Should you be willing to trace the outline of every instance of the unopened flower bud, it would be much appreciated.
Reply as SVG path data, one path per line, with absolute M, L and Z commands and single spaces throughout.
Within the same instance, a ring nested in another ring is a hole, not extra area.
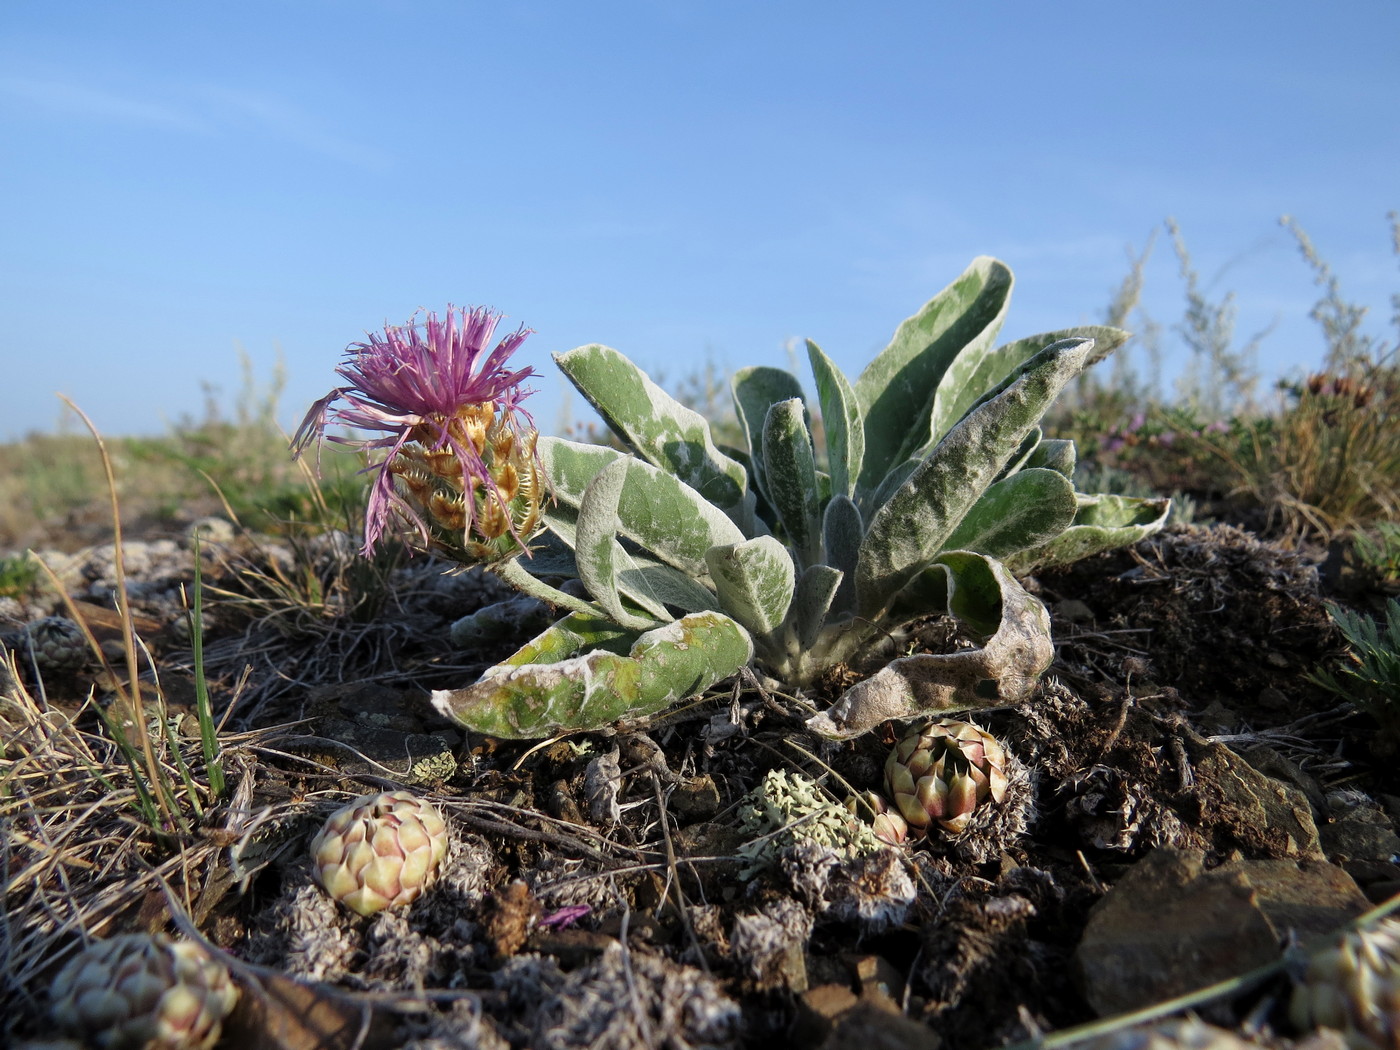
M 86 637 L 76 622 L 63 616 L 47 616 L 28 624 L 25 628 L 22 641 L 41 671 L 72 671 L 82 669 L 92 658 Z
M 194 941 L 175 941 L 163 934 L 125 934 L 92 943 L 64 966 L 53 983 L 51 1017 L 64 1032 L 85 1037 L 105 1050 L 205 1050 L 219 1039 L 222 1022 L 236 1004 L 239 993 L 226 968 Z
M 874 791 L 864 791 L 859 796 L 847 799 L 846 807 L 852 814 L 870 826 L 876 838 L 889 845 L 901 845 L 907 840 L 909 831 L 908 824 L 900 814 L 890 809 L 884 798 Z
M 447 828 L 436 808 L 403 790 L 358 797 L 332 815 L 311 842 L 316 878 L 329 895 L 364 917 L 389 907 L 407 905 L 417 898 L 434 876 L 447 850 Z
M 1400 1050 L 1400 919 L 1388 918 L 1371 928 L 1345 934 L 1340 941 L 1312 954 L 1300 979 L 1295 984 L 1290 1007 L 1290 1019 L 1303 1032 L 1321 1026 L 1339 1031 L 1351 1050 Z

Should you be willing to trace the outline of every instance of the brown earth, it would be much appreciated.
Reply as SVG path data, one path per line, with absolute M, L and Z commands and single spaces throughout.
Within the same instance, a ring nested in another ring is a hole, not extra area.
M 750 677 L 646 723 L 532 745 L 469 736 L 431 712 L 425 691 L 468 682 L 530 635 L 533 626 L 474 652 L 454 651 L 446 639 L 452 621 L 507 592 L 479 572 L 449 576 L 427 559 L 383 566 L 374 602 L 346 598 L 353 548 L 330 539 L 301 549 L 245 537 L 205 545 L 206 657 L 218 711 L 233 703 L 233 800 L 208 815 L 186 844 L 196 862 L 168 869 L 170 891 L 113 892 L 179 844 L 136 844 L 129 860 L 46 887 L 84 902 L 91 932 L 170 927 L 173 901 L 185 900 L 194 927 L 227 955 L 247 993 L 220 1045 L 384 1047 L 760 1046 L 981 1048 L 1007 1044 L 1155 1002 L 1276 959 L 1285 938 L 1317 936 L 1400 889 L 1400 781 L 1371 720 L 1306 678 L 1342 651 L 1322 599 L 1344 582 L 1319 576 L 1320 555 L 1284 549 L 1229 526 L 1175 527 L 1143 543 L 1026 581 L 1051 610 L 1059 656 L 1034 697 L 1017 707 L 974 714 L 1015 756 L 1012 789 L 1003 805 L 982 807 L 969 830 L 850 857 L 783 835 L 755 855 L 741 800 L 775 770 L 812 776 L 836 799 L 878 785 L 894 727 L 842 746 L 822 743 L 803 728 L 813 703 Z M 330 902 L 312 880 L 304 842 L 326 815 L 352 795 L 403 785 L 436 802 L 456 831 L 447 863 L 434 888 L 408 909 L 363 920 Z M 74 944 L 73 923 L 44 923 L 34 883 L 7 886 L 6 1030 L 12 1039 L 41 1033 L 47 965 L 33 960 L 41 941 L 57 960 Z M 148 629 L 171 708 L 192 704 L 190 652 L 173 591 L 189 574 L 152 557 L 137 611 Z M 1251 1020 L 1255 1040 L 1287 1045 L 1287 979 L 1277 974 L 1197 1009 L 1226 1028 Z M 93 723 L 82 699 L 104 680 L 89 668 L 44 676 L 42 704 Z M 120 634 L 90 555 L 69 565 L 67 579 L 83 583 L 99 642 Z M 9 871 L 34 861 L 21 814 L 7 813 Z M 293 613 L 284 598 L 315 566 L 322 606 Z M 951 631 L 932 621 L 913 638 L 936 643 Z M 33 605 L 9 610 L 11 630 L 43 610 Z

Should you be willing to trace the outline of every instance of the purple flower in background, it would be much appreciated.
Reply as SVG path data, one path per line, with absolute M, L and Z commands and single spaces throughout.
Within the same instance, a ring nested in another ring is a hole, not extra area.
M 292 440 L 297 455 L 314 441 L 327 440 L 359 449 L 387 451 L 366 469 L 377 471 L 367 506 L 363 553 L 367 556 L 398 518 L 412 522 L 424 540 L 470 561 L 517 553 L 538 519 L 540 487 L 533 420 L 519 403 L 532 392 L 519 384 L 536 373 L 531 368 L 509 369 L 506 361 L 530 333 L 524 326 L 486 351 L 501 315 L 484 308 L 460 309 L 449 306 L 444 318 L 430 312 L 402 326 L 390 326 L 347 348 L 345 361 L 335 371 L 348 382 L 313 404 Z M 380 437 L 359 438 L 327 435 L 331 424 L 384 433 Z

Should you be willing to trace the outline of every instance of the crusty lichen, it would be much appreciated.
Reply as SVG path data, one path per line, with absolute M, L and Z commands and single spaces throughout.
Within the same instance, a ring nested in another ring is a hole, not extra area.
M 884 848 L 868 826 L 857 820 L 844 808 L 825 796 L 814 781 L 800 773 L 772 770 L 745 796 L 738 809 L 741 830 L 749 840 L 738 852 L 749 862 L 741 875 L 749 879 L 765 868 L 776 867 L 782 855 L 800 843 L 812 843 L 831 851 L 843 859 L 870 855 Z

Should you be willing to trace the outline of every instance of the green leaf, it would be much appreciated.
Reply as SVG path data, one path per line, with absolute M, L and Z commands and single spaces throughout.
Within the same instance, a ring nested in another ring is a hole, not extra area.
M 609 619 L 570 613 L 520 648 L 507 662 L 513 665 L 554 663 L 570 658 L 581 649 L 599 649 L 626 654 L 639 633 L 622 627 Z
M 1022 575 L 1055 565 L 1068 564 L 1097 553 L 1134 543 L 1160 530 L 1169 518 L 1171 501 L 1163 498 L 1143 499 L 1107 494 L 1087 496 L 1080 494 L 1073 524 L 1054 539 L 1008 558 L 1008 567 Z
M 776 631 L 786 616 L 793 597 L 796 573 L 792 559 L 784 545 L 769 535 L 737 544 L 712 548 L 705 557 L 723 610 L 756 636 L 765 637 Z
M 835 603 L 843 580 L 843 572 L 829 565 L 812 565 L 804 571 L 798 581 L 785 626 L 785 632 L 796 644 L 800 651 L 807 652 L 815 648 Z
M 628 473 L 629 458 L 618 458 L 603 468 L 587 486 L 580 501 L 575 538 L 575 552 L 579 576 L 598 605 L 620 625 L 637 630 L 646 630 L 670 618 L 664 609 L 653 606 L 647 608 L 650 618 L 636 616 L 624 607 L 619 590 L 619 562 L 630 561 L 617 538 L 618 520 L 617 511 Z
M 844 375 L 814 342 L 807 340 L 809 359 L 815 380 L 827 448 L 828 469 L 832 493 L 849 497 L 853 495 L 864 457 L 864 424 L 856 394 Z
M 1077 453 L 1074 441 L 1069 439 L 1043 439 L 1024 464 L 1026 468 L 1042 467 L 1054 470 L 1072 481 L 1076 465 Z
M 868 492 L 858 495 L 858 505 L 866 516 L 870 517 L 889 500 L 891 496 L 905 484 L 921 464 L 922 460 L 910 459 L 902 462 L 892 469 L 880 483 L 873 493 Z
M 1066 383 L 1079 373 L 1094 348 L 1090 340 L 1078 340 L 1055 344 L 1036 355 L 1025 371 L 996 398 L 983 404 L 962 420 L 872 518 L 861 551 L 856 587 L 860 613 L 874 621 L 882 617 L 896 595 L 944 549 L 949 536 L 998 475 Z
M 1093 350 L 1082 367 L 1082 371 L 1105 359 L 1110 353 L 1130 337 L 1129 333 L 1115 327 L 1091 325 L 1065 329 L 1066 337 L 1046 345 L 1042 340 L 1050 339 L 1061 333 L 1048 333 L 1017 341 L 1013 346 L 1033 346 L 1038 343 L 1045 349 L 1056 343 L 1087 338 L 1093 340 Z M 1040 355 L 1034 354 L 1021 364 L 1013 369 L 994 386 L 983 390 L 975 399 L 964 415 L 1002 393 L 1005 389 L 1018 380 Z
M 1017 450 L 999 472 L 997 480 L 1001 480 L 1018 471 L 1028 464 L 1028 460 L 1042 440 L 1043 432 L 1039 427 L 1035 427 L 1026 436 Z
M 1029 468 L 1010 475 L 992 485 L 972 507 L 944 543 L 945 549 L 973 551 L 999 559 L 1047 542 L 1067 529 L 1074 522 L 1077 506 L 1073 484 L 1058 472 L 1043 468 Z
M 747 475 L 742 465 L 727 457 L 716 448 L 706 418 L 672 398 L 620 352 L 601 345 L 593 344 L 553 355 L 557 365 L 622 440 L 644 460 L 678 477 L 710 502 L 729 512 L 742 512 L 747 502 Z
M 731 379 L 731 389 L 738 421 L 748 439 L 750 464 L 758 489 L 766 497 L 768 493 L 767 482 L 764 470 L 763 430 L 771 405 L 802 396 L 801 385 L 797 378 L 787 371 L 766 366 L 753 366 L 739 369 Z
M 622 595 L 648 611 L 654 611 L 660 606 L 671 606 L 689 612 L 718 608 L 718 600 L 714 593 L 689 575 L 642 551 L 623 547 L 621 556 L 614 550 L 617 583 Z M 537 577 L 553 575 L 578 578 L 579 574 L 573 551 L 576 542 L 577 512 L 565 504 L 555 503 L 546 510 L 545 519 L 550 531 L 543 537 L 545 545 L 535 559 L 521 564 Z M 667 614 L 657 613 L 658 618 L 671 619 Z
M 811 437 L 805 421 L 805 406 L 800 399 L 794 398 L 771 405 L 764 425 L 763 442 L 767 496 L 777 512 L 790 542 L 804 566 L 821 561 L 819 513 L 821 494 L 815 467 Z
M 953 614 L 995 629 L 981 648 L 942 654 L 918 654 L 894 660 L 872 676 L 848 690 L 831 709 L 808 720 L 809 729 L 831 739 L 847 739 L 873 729 L 886 720 L 1013 704 L 1028 695 L 1054 657 L 1048 614 L 1039 600 L 1027 593 L 1001 563 L 967 552 L 948 552 L 936 562 L 947 578 L 945 586 Z
M 535 577 L 557 576 L 567 578 L 575 578 L 579 575 L 573 551 L 573 538 L 577 513 L 575 509 L 558 503 L 546 503 L 543 516 L 547 529 L 530 541 L 530 556 L 520 558 L 520 564 Z M 567 518 L 568 541 L 563 540 L 555 528 L 556 518 Z
M 850 499 L 843 495 L 835 495 L 828 504 L 823 516 L 823 531 L 824 563 L 842 573 L 841 585 L 834 598 L 835 609 L 840 613 L 853 612 L 855 607 L 855 581 L 861 543 L 864 535 L 864 528 L 860 511 Z
M 747 664 L 752 657 L 752 640 L 739 624 L 718 612 L 696 613 L 637 636 L 625 656 L 613 650 L 597 650 L 578 655 L 557 656 L 571 632 L 551 629 L 502 663 L 488 670 L 477 683 L 459 690 L 434 690 L 430 700 L 440 713 L 471 730 L 490 736 L 512 739 L 536 739 L 560 732 L 600 729 L 621 718 L 640 718 L 663 710 L 684 697 L 700 693 Z M 551 657 L 547 662 L 537 659 L 542 653 Z M 589 631 L 590 625 L 575 625 Z
M 1094 356 L 1085 364 L 1086 368 L 1104 358 L 1128 338 L 1128 333 L 1113 327 L 1092 325 L 1072 328 L 1029 336 L 1003 345 L 993 350 L 971 348 L 959 356 L 941 380 L 934 408 L 931 431 L 933 440 L 938 440 L 976 404 L 998 388 L 1004 380 L 1046 347 L 1063 340 L 1086 338 L 1094 340 Z
M 888 347 L 867 366 L 854 386 L 865 423 L 865 456 L 859 480 L 860 491 L 872 492 L 895 465 L 916 455 L 933 440 L 932 417 L 937 393 L 952 363 L 966 352 L 977 358 L 994 341 L 1008 307 L 1013 281 L 1011 270 L 995 259 L 979 256 L 961 276 L 900 325 Z
M 655 554 L 660 560 L 699 580 L 705 576 L 704 554 L 710 547 L 741 542 L 745 535 L 725 514 L 694 490 L 674 477 L 642 461 L 624 457 L 613 449 L 547 437 L 539 439 L 539 452 L 556 501 L 577 509 L 589 482 L 606 466 L 621 457 L 627 464 L 627 475 L 617 509 L 620 535 Z

